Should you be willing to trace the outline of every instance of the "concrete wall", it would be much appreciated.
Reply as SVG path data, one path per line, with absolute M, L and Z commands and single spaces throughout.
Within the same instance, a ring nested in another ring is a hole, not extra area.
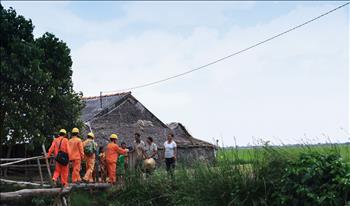
M 203 147 L 191 147 L 189 148 L 178 148 L 178 159 L 179 163 L 183 163 L 187 165 L 191 165 L 197 163 L 212 163 L 215 159 L 214 149 L 213 148 Z

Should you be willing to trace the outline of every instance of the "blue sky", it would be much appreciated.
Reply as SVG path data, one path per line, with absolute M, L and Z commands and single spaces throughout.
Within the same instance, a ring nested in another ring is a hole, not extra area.
M 180 7 L 186 7 L 190 5 L 195 7 L 198 2 L 184 3 L 186 2 L 128 2 L 94 1 L 89 2 L 81 1 L 69 2 L 70 10 L 81 17 L 88 20 L 109 21 L 116 18 L 120 18 L 126 14 L 124 7 L 131 4 L 142 4 L 146 6 L 158 7 L 159 9 L 162 7 L 172 7 L 176 5 Z M 244 10 L 240 10 L 233 12 L 229 9 L 226 10 L 225 15 L 232 17 L 232 24 L 236 24 L 238 23 L 242 26 L 249 26 L 265 22 L 284 14 L 299 6 L 311 6 L 322 5 L 326 3 L 336 6 L 342 2 L 336 2 L 332 1 L 326 2 L 299 1 L 273 2 L 263 1 L 261 2 L 250 2 L 252 9 L 254 9 L 254 14 L 247 12 Z M 207 1 L 200 4 L 215 5 L 219 4 L 224 5 L 231 5 L 236 2 L 211 2 Z
M 208 25 L 224 31 L 227 26 L 238 25 L 242 27 L 249 27 L 267 22 L 277 17 L 285 14 L 298 7 L 309 6 L 315 6 L 327 4 L 337 6 L 340 2 L 305 2 L 301 1 L 291 2 L 255 2 L 241 3 L 246 6 L 240 9 L 232 9 L 237 2 L 211 2 L 209 1 L 198 4 L 198 2 L 112 2 L 108 1 L 96 2 L 91 2 L 77 1 L 75 2 L 70 2 L 68 6 L 70 10 L 82 18 L 95 21 L 110 21 L 117 18 L 123 18 L 127 13 L 127 9 L 132 6 L 143 7 L 152 12 L 166 9 L 170 11 L 170 13 L 181 13 L 183 8 L 193 11 L 193 16 L 196 16 L 195 11 L 197 8 L 200 12 L 201 9 L 208 11 L 207 15 L 210 16 L 210 7 L 228 7 L 222 9 L 223 15 L 230 19 L 228 23 L 216 25 L 210 24 Z M 199 25 L 204 27 L 209 24 L 205 21 L 198 21 L 193 24 L 185 24 L 181 27 L 169 25 L 165 26 L 162 21 L 157 23 L 145 20 L 130 24 L 128 29 L 133 32 L 138 32 L 142 31 L 146 28 L 151 29 L 158 28 L 170 30 L 172 32 L 180 32 L 186 34 L 190 30 Z M 247 12 L 248 7 L 251 12 Z
M 132 91 L 135 97 L 166 123 L 174 121 L 182 122 L 194 136 L 211 142 L 215 139 L 221 139 L 225 145 L 233 145 L 235 136 L 239 145 L 256 144 L 259 139 L 269 140 L 275 143 L 323 142 L 327 141 L 340 142 L 349 141 L 349 8 L 343 8 L 313 23 L 262 46 L 235 57 L 179 79 L 175 79 L 160 85 Z M 1 2 L 6 7 L 13 6 L 19 14 L 32 19 L 36 27 L 34 32 L 37 37 L 48 31 L 53 33 L 68 44 L 72 51 L 74 88 L 87 96 L 98 95 L 100 91 L 107 91 L 125 88 L 166 77 L 197 67 L 246 47 L 308 20 L 346 2 L 159 2 L 95 2 L 91 1 L 59 2 L 12 2 Z

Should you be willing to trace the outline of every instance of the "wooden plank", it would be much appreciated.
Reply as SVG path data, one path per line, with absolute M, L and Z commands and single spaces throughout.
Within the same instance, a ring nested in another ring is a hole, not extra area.
M 41 160 L 37 159 L 38 168 L 41 182 L 41 186 L 42 185 L 44 184 L 42 172 L 41 167 L 40 161 Z
M 50 165 L 47 158 L 45 158 L 45 161 L 48 173 L 50 185 L 53 186 L 54 186 L 54 184 L 52 180 L 51 170 L 50 169 Z M 42 144 L 42 149 L 45 157 L 47 157 L 47 154 L 46 149 L 44 144 Z

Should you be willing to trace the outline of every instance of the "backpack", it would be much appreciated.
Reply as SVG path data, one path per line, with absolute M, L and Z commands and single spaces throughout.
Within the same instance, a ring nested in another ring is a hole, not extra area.
M 89 141 L 84 147 L 84 153 L 87 155 L 91 155 L 95 153 L 96 151 L 96 145 L 94 141 Z

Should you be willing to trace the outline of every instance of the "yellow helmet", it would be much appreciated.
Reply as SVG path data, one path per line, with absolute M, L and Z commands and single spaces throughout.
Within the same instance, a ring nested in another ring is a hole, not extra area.
M 118 136 L 115 134 L 111 134 L 110 139 L 118 139 Z
M 73 128 L 72 131 L 72 133 L 79 133 L 79 129 L 77 128 Z
M 93 133 L 91 132 L 86 135 L 89 137 L 95 138 L 93 137 L 95 137 Z
M 62 133 L 67 134 L 66 130 L 64 129 L 60 129 L 59 133 Z

